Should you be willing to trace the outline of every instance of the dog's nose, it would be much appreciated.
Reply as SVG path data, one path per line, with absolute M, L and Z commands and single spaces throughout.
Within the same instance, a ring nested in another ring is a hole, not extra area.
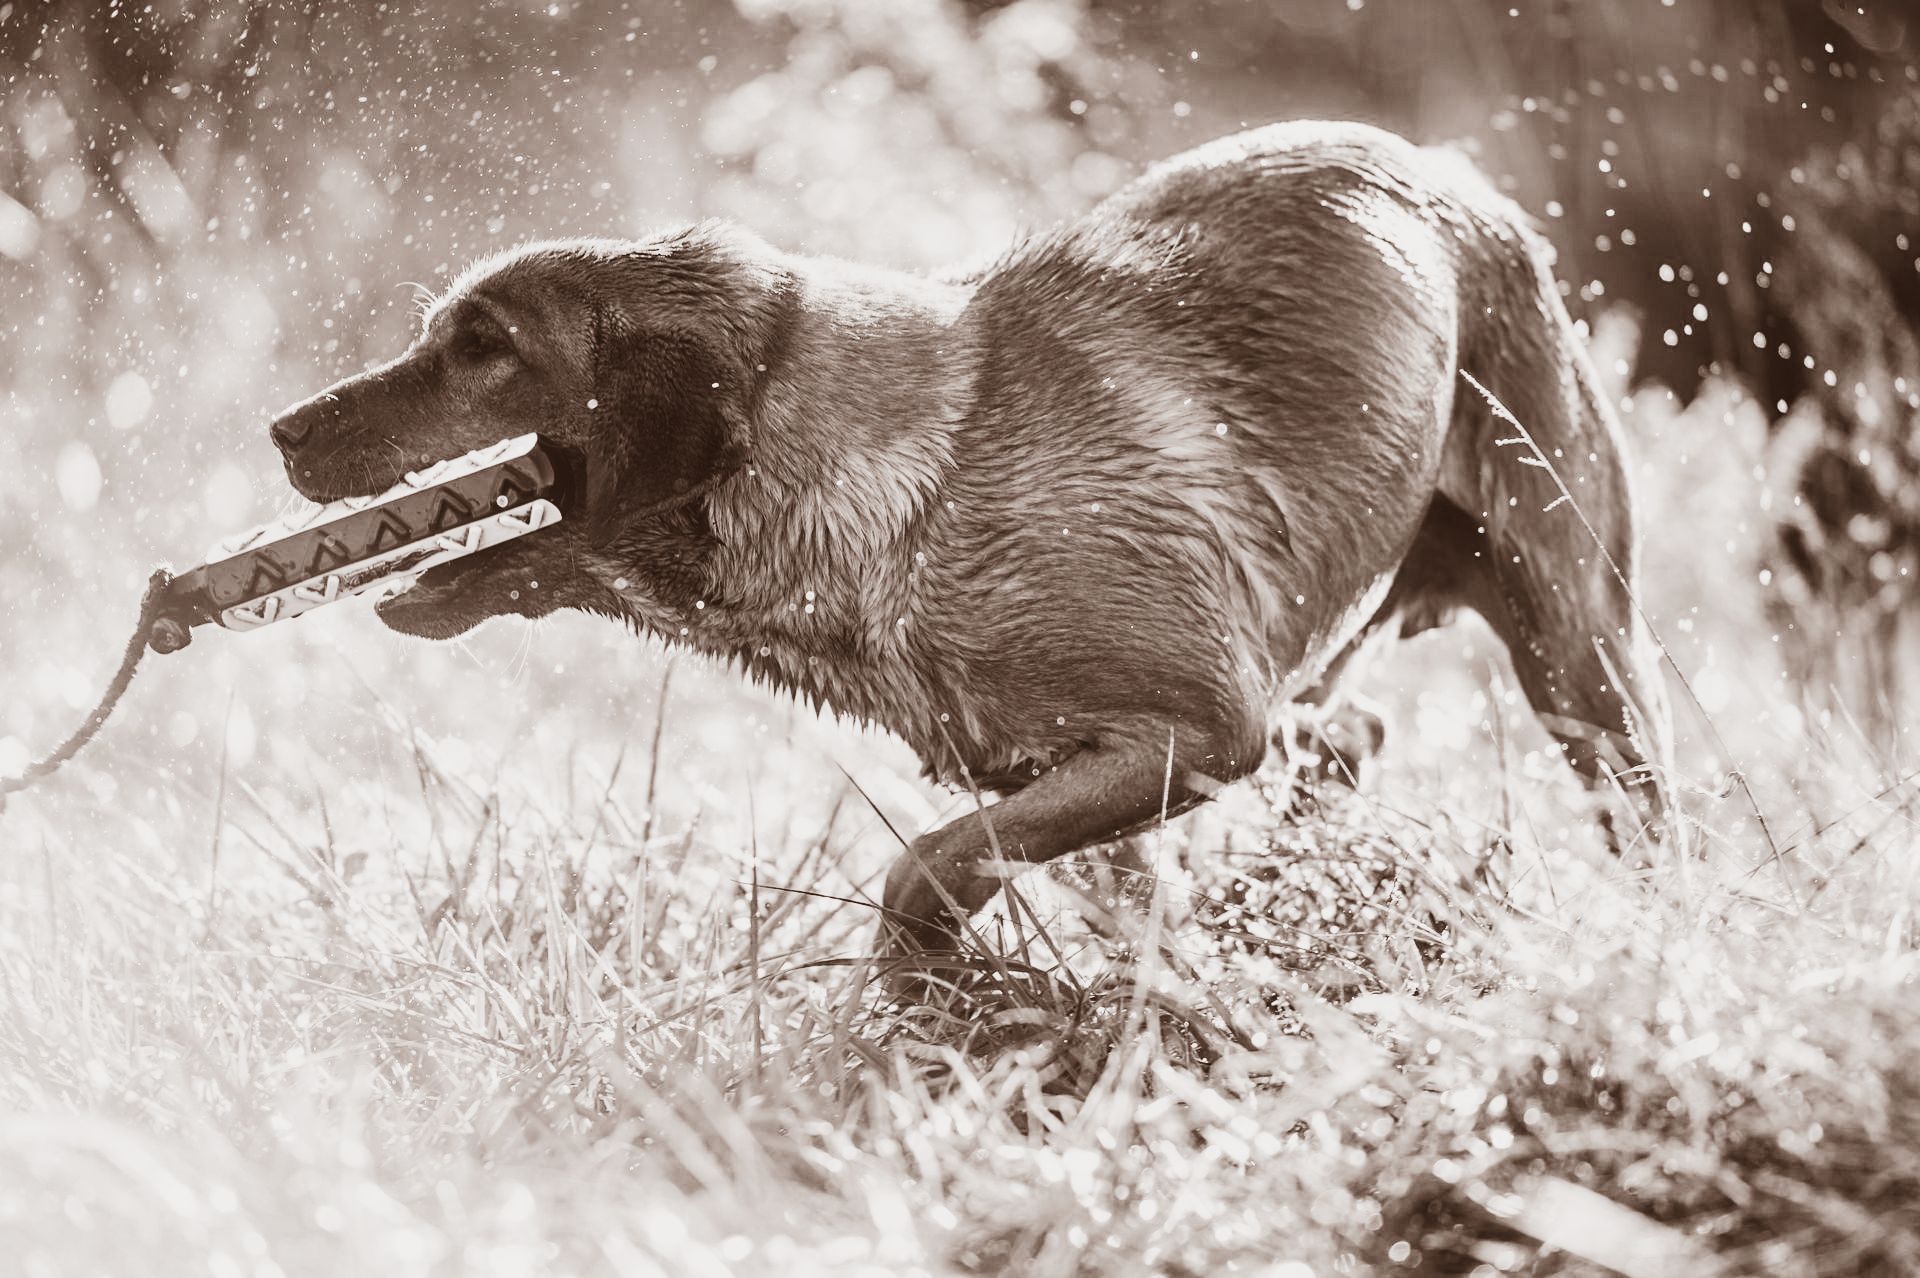
M 313 423 L 310 417 L 301 413 L 295 412 L 284 415 L 273 422 L 270 428 L 270 437 L 277 448 L 284 453 L 289 453 L 303 442 L 311 432 Z

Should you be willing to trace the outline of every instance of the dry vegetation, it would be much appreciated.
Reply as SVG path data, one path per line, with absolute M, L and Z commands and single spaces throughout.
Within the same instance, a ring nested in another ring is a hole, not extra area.
M 521 747 L 522 727 L 479 749 L 435 737 L 404 697 L 401 668 L 446 657 L 394 650 L 385 701 L 338 659 L 316 661 L 311 684 L 365 705 L 381 768 L 310 741 L 284 701 L 261 727 L 277 739 L 199 787 L 106 789 L 110 776 L 163 777 L 124 748 L 9 809 L 0 952 L 0 1232 L 27 1273 L 1025 1272 L 1060 1273 L 1620 1272 L 1634 1274 L 1912 1272 L 1920 1263 L 1913 789 L 1848 734 L 1769 700 L 1736 612 L 1690 627 L 1693 680 L 1727 703 L 1766 827 L 1693 734 L 1688 825 L 1638 866 L 1607 859 L 1472 631 L 1423 638 L 1376 686 L 1400 700 L 1401 741 L 1372 789 L 1252 787 L 1160 839 L 1156 910 L 1104 912 L 1097 871 L 1030 879 L 982 926 L 995 953 L 937 1007 L 891 1007 L 876 987 L 868 895 L 890 850 L 886 827 L 820 755 L 838 756 L 899 824 L 916 793 L 887 749 L 768 707 L 720 711 L 703 685 L 654 702 L 619 743 Z M 676 757 L 694 719 L 788 715 L 733 768 Z M 188 671 L 159 664 L 122 729 L 193 700 Z M 488 689 L 514 673 L 510 648 L 455 678 Z M 591 713 L 592 698 L 567 699 L 544 717 L 557 741 Z M 1758 725 L 1768 713 L 1799 726 L 1772 746 Z M 367 644 L 368 617 L 348 616 L 331 633 Z M 1493 670 L 1491 697 L 1461 672 Z
M 1762 415 L 1721 382 L 1683 410 L 1655 387 L 1627 393 L 1631 340 L 1603 324 L 1597 352 L 1628 406 L 1650 518 L 1648 605 L 1681 673 L 1683 822 L 1640 860 L 1613 861 L 1482 632 L 1463 626 L 1421 637 L 1373 677 L 1397 732 L 1363 792 L 1272 777 L 1157 835 L 1150 909 L 1108 911 L 1099 867 L 1029 877 L 981 923 L 991 953 L 934 1006 L 891 1005 L 875 980 L 872 898 L 895 841 L 963 800 L 925 790 L 899 746 L 802 713 L 584 621 L 496 626 L 449 648 L 399 642 L 351 606 L 253 636 L 212 635 L 146 669 L 117 721 L 82 762 L 0 813 L 0 1268 L 27 1274 L 1060 1274 L 1621 1273 L 1637 1275 L 1920 1273 L 1920 1109 L 1914 739 L 1868 740 L 1850 715 L 1788 681 L 1767 618 L 1772 509 Z M 273 198 L 320 211 L 275 224 L 222 161 L 179 161 L 179 194 L 206 230 L 138 243 L 112 217 L 38 218 L 6 349 L 0 465 L 22 480 L 1 508 L 0 771 L 58 735 L 99 685 L 147 564 L 271 509 L 274 471 L 258 426 L 267 410 L 393 343 L 410 301 L 396 284 L 520 231 L 599 228 L 579 155 L 525 149 L 514 180 L 535 189 L 491 225 L 448 177 L 383 186 L 400 152 L 292 164 L 313 183 Z M 887 32 L 817 29 L 786 72 L 715 97 L 713 147 L 754 127 L 849 150 L 891 137 L 872 184 L 900 207 L 798 215 L 777 183 L 726 173 L 692 197 L 632 194 L 623 217 L 739 211 L 785 242 L 851 250 L 860 230 L 891 261 L 989 246 L 1005 218 L 1086 197 L 1070 187 L 1027 196 L 941 124 L 942 82 L 900 89 L 889 113 L 809 103 Z M 65 133 L 44 96 L 11 99 L 25 173 L 59 196 Z M 951 209 L 949 186 L 973 202 L 933 245 L 902 238 L 912 199 Z M 1007 30 L 962 57 L 926 56 L 962 81 L 1019 44 Z M 1062 137 L 1009 111 L 992 125 L 1030 139 L 1030 177 Z M 662 121 L 627 115 L 622 136 L 685 146 Z M 452 245 L 402 238 L 435 216 Z

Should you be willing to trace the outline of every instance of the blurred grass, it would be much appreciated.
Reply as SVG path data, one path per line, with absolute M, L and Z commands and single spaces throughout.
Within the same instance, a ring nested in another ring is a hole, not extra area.
M 1603 316 L 1594 348 L 1629 411 L 1650 525 L 1648 606 L 1735 758 L 1719 758 L 1688 709 L 1680 754 L 1691 824 L 1643 868 L 1610 861 L 1484 631 L 1464 624 L 1408 642 L 1372 679 L 1398 730 L 1375 788 L 1319 793 L 1291 814 L 1274 792 L 1245 786 L 1162 837 L 1159 922 L 1086 926 L 1073 912 L 1092 875 L 1032 877 L 982 927 L 1014 963 L 944 1010 L 888 1008 L 869 985 L 870 897 L 895 845 L 841 769 L 907 832 L 964 802 L 927 789 L 897 742 L 822 720 L 592 622 L 500 623 L 455 646 L 403 642 L 352 606 L 154 661 L 89 755 L 0 814 L 0 1250 L 21 1273 L 1251 1273 L 1441 1272 L 1850 1273 L 1917 1269 L 1912 739 L 1879 747 L 1788 681 L 1764 616 L 1769 489 L 1761 414 L 1722 382 L 1685 408 L 1632 378 L 1632 334 Z M 951 4 L 845 1 L 581 19 L 569 6 L 492 8 L 480 33 L 429 21 L 393 36 L 342 17 L 306 66 L 262 61 L 244 131 L 190 77 L 165 147 L 123 130 L 130 213 L 87 182 L 86 98 L 58 57 L 7 84 L 0 276 L 19 301 L 0 321 L 0 545 L 0 771 L 63 734 L 105 677 L 146 568 L 274 511 L 281 481 L 261 425 L 274 408 L 403 344 L 414 298 L 469 256 L 532 234 L 632 231 L 691 215 L 736 216 L 783 244 L 916 268 L 995 252 L 1016 229 L 1085 206 L 1147 156 L 1237 125 L 1251 93 L 1230 79 L 1207 101 L 1155 69 L 1179 51 L 1102 49 L 1074 7 L 1024 0 L 972 29 Z M 1051 108 L 1061 64 L 1101 88 L 1075 127 Z M 1768 829 L 1728 783 L 1737 766 L 1757 792 Z M 418 56 L 365 56 L 379 36 Z

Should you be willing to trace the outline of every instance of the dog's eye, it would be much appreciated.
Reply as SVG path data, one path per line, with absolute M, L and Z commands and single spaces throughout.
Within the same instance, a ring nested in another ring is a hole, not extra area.
M 483 313 L 476 313 L 461 327 L 452 344 L 453 352 L 461 358 L 478 362 L 511 355 L 515 352 L 511 341 L 495 320 Z

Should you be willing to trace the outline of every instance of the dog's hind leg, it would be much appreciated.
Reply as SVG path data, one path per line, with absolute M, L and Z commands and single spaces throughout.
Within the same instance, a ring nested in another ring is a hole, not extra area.
M 1649 821 L 1663 815 L 1670 764 L 1667 710 L 1657 652 L 1634 599 L 1635 553 L 1633 514 L 1619 435 L 1556 298 L 1541 303 L 1563 328 L 1558 337 L 1516 337 L 1493 363 L 1485 395 L 1464 386 L 1441 486 L 1456 516 L 1447 535 L 1468 573 L 1464 599 L 1485 617 L 1506 645 L 1523 692 L 1571 765 L 1594 787 L 1620 786 Z
M 1569 764 L 1594 789 L 1609 790 L 1618 784 L 1644 816 L 1651 820 L 1664 810 L 1666 711 L 1652 645 L 1642 642 L 1625 593 L 1599 553 L 1575 554 L 1572 543 L 1543 538 L 1530 543 L 1517 534 L 1513 507 L 1505 521 L 1481 522 L 1443 496 L 1435 498 L 1388 600 L 1408 634 L 1442 623 L 1455 606 L 1468 606 L 1483 616 L 1506 647 L 1517 678 L 1538 718 L 1559 744 Z M 1610 820 L 1603 815 L 1610 843 L 1619 848 Z M 1504 523 L 1501 536 L 1489 530 Z
M 1667 719 L 1656 653 L 1632 615 L 1630 604 L 1599 553 L 1575 554 L 1562 542 L 1531 543 L 1509 536 L 1487 539 L 1488 574 L 1473 602 L 1505 644 L 1520 685 L 1542 723 L 1561 746 L 1568 763 L 1595 789 L 1620 785 L 1645 819 L 1657 819 L 1665 810 Z
M 1479 572 L 1473 546 L 1461 541 L 1461 513 L 1443 498 L 1433 499 L 1395 574 L 1391 588 L 1361 633 L 1331 662 L 1315 685 L 1294 699 L 1302 712 L 1284 719 L 1273 735 L 1273 746 L 1292 763 L 1310 762 L 1318 775 L 1355 786 L 1363 780 L 1375 756 L 1383 747 L 1387 728 L 1383 715 L 1353 688 L 1380 653 L 1390 644 L 1445 624 L 1459 605 L 1472 603 Z

